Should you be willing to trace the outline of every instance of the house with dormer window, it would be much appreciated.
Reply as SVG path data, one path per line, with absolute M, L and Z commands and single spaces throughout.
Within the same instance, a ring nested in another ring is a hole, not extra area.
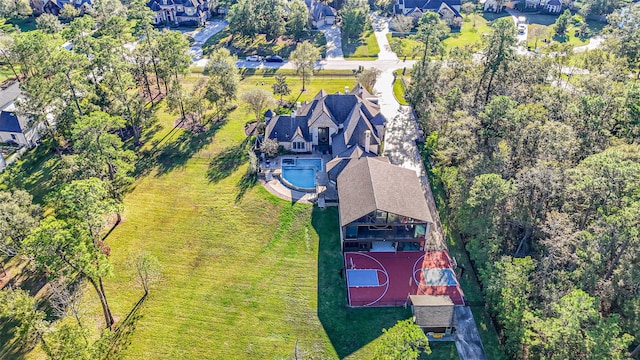
M 266 127 L 265 132 L 265 137 L 277 140 L 284 149 L 298 153 L 317 151 L 331 154 L 335 157 L 355 146 L 360 148 L 366 152 L 377 154 L 384 135 L 384 125 L 386 120 L 380 112 L 380 108 L 375 97 L 359 84 L 351 91 L 345 88 L 345 93 L 330 94 L 322 90 L 311 100 L 297 106 L 291 113 L 276 116 L 270 111 L 265 114 Z
M 425 11 L 429 11 L 438 13 L 443 21 L 445 21 L 450 27 L 459 27 L 462 22 L 462 15 L 460 14 L 461 2 L 460 0 L 396 0 L 396 3 L 394 7 L 394 13 L 413 17 L 419 19 Z
M 80 11 L 80 15 L 83 15 L 88 8 L 92 6 L 92 0 L 48 0 L 42 7 L 42 12 L 52 14 L 58 17 L 65 4 L 73 5 L 72 6 Z
M 209 0 L 150 0 L 147 5 L 155 14 L 153 18 L 153 23 L 157 25 L 164 24 L 190 26 L 202 26 L 209 18 L 211 5 Z

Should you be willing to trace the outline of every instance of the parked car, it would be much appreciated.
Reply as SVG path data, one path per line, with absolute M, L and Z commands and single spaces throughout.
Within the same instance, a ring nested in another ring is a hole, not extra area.
M 280 63 L 284 61 L 282 57 L 276 55 L 274 56 L 267 56 L 265 60 L 267 61 L 265 62 L 276 62 Z
M 263 60 L 261 56 L 255 55 L 251 55 L 246 58 L 246 61 L 254 62 L 258 62 Z
M 521 24 L 519 25 L 518 26 L 518 32 L 521 34 L 525 34 L 525 33 L 527 29 L 527 25 L 525 24 Z

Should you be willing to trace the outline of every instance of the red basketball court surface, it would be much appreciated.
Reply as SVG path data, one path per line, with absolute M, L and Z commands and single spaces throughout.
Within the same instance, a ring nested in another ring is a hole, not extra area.
M 455 305 L 464 305 L 463 294 L 457 281 L 440 284 L 432 282 L 428 284 L 425 280 L 425 269 L 431 273 L 435 270 L 452 271 L 451 259 L 446 251 L 428 251 L 424 252 L 348 252 L 344 254 L 349 306 L 355 307 L 372 306 L 401 306 L 408 303 L 408 295 L 448 295 Z

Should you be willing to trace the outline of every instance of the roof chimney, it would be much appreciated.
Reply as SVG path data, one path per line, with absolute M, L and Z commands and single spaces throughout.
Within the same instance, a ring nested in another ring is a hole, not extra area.
M 296 110 L 292 110 L 291 115 L 290 115 L 292 120 L 295 120 L 296 114 Z
M 371 135 L 371 131 L 370 130 L 366 130 L 365 133 L 365 146 L 364 151 L 368 153 L 370 150 Z
M 345 94 L 348 94 L 349 92 L 349 86 L 345 86 L 344 89 Z

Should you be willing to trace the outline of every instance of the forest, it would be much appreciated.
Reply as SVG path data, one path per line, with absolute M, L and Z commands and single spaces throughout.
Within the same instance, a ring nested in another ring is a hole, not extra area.
M 516 30 L 510 18 L 497 20 L 479 55 L 466 48 L 453 49 L 447 61 L 422 59 L 413 70 L 408 96 L 427 134 L 422 151 L 436 186 L 442 186 L 446 194 L 447 220 L 464 241 L 483 288 L 486 307 L 496 324 L 507 356 L 514 359 L 623 359 L 634 350 L 640 336 L 640 100 L 640 30 L 640 4 L 610 15 L 604 48 L 581 53 L 560 46 L 548 56 L 518 55 L 516 51 Z M 425 56 L 440 53 L 441 26 L 436 19 L 420 25 L 420 37 L 427 46 Z

